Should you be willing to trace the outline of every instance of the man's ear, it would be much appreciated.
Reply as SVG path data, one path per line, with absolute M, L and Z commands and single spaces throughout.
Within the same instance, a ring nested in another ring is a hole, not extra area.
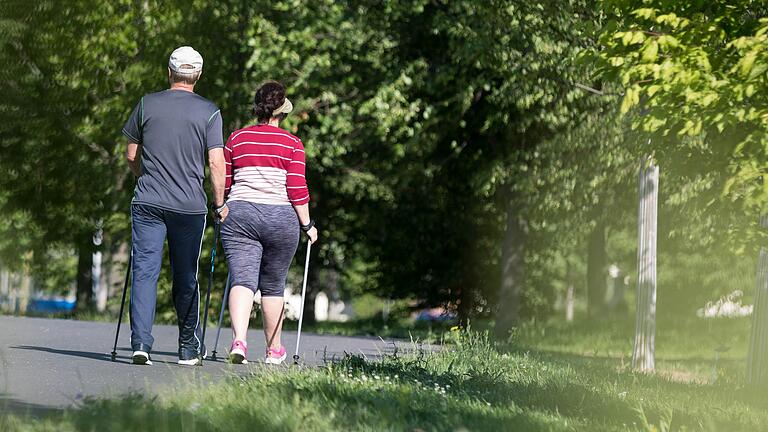
M 171 71 L 170 67 L 167 68 L 168 74 L 168 78 L 170 81 L 171 75 Z

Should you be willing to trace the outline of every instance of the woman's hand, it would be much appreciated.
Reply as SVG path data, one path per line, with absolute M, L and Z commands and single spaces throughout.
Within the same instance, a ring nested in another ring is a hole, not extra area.
M 305 233 L 309 238 L 310 242 L 314 244 L 317 240 L 318 234 L 317 228 L 313 226 L 312 228 L 305 232 Z
M 224 222 L 228 215 L 229 211 L 228 207 L 224 207 L 224 208 L 218 215 L 219 222 L 222 223 Z

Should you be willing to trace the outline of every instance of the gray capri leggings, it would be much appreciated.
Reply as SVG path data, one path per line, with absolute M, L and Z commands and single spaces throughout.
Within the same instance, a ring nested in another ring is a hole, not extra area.
M 243 286 L 255 292 L 259 289 L 263 297 L 282 297 L 290 264 L 297 249 L 300 233 L 300 228 L 297 215 L 291 205 L 280 205 L 258 204 L 245 201 L 228 202 L 229 213 L 221 228 L 221 236 L 231 278 L 231 286 Z

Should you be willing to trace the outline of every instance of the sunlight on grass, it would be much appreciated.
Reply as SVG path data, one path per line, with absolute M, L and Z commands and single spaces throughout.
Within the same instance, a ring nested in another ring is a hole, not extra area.
M 204 388 L 186 385 L 153 399 L 134 395 L 111 400 L 90 400 L 79 410 L 67 411 L 62 418 L 33 422 L 17 417 L 0 419 L 0 429 L 12 431 L 83 430 L 133 431 L 137 428 L 150 431 L 190 431 L 274 430 L 280 431 L 393 430 L 472 430 L 487 431 L 510 430 L 560 431 L 569 430 L 661 430 L 671 426 L 675 430 L 757 430 L 768 424 L 768 404 L 761 395 L 726 380 L 714 385 L 682 382 L 668 377 L 632 373 L 613 358 L 598 359 L 572 354 L 534 351 L 522 345 L 496 346 L 485 333 L 450 331 L 451 344 L 435 354 L 419 351 L 405 355 L 390 356 L 379 362 L 369 362 L 355 356 L 318 368 L 255 368 L 251 375 Z

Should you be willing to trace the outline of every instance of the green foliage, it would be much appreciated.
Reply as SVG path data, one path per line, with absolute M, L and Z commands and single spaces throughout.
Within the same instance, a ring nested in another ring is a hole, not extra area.
M 580 95 L 560 66 L 578 47 L 583 31 L 568 14 L 572 9 L 587 12 L 584 3 L 521 5 L 504 0 L 486 4 L 417 2 L 407 5 L 392 1 L 373 8 L 368 2 L 294 2 L 280 4 L 233 1 L 135 4 L 126 0 L 103 7 L 96 1 L 73 2 L 60 9 L 45 1 L 31 10 L 11 1 L 0 12 L 8 21 L 2 54 L 10 66 L 4 76 L 10 97 L 3 101 L 4 123 L 0 186 L 10 194 L 4 212 L 24 212 L 39 229 L 41 239 L 29 247 L 40 260 L 51 241 L 72 245 L 82 253 L 90 253 L 89 238 L 97 221 L 104 220 L 108 243 L 126 239 L 128 201 L 131 182 L 122 160 L 120 125 L 140 94 L 163 88 L 166 53 L 181 43 L 194 45 L 206 57 L 206 69 L 197 91 L 220 104 L 228 132 L 250 122 L 248 102 L 258 82 L 271 77 L 285 82 L 298 110 L 285 125 L 304 139 L 310 160 L 308 180 L 317 204 L 313 209 L 325 235 L 316 253 L 323 264 L 342 271 L 341 287 L 351 291 L 363 279 L 372 290 L 388 297 L 416 297 L 428 304 L 456 302 L 458 297 L 488 313 L 498 282 L 498 240 L 504 214 L 495 207 L 500 187 L 511 183 L 531 194 L 522 205 L 537 201 L 535 183 L 526 186 L 528 166 L 540 157 L 535 144 L 567 124 L 574 115 L 572 104 Z
M 727 199 L 739 202 L 754 215 L 764 211 L 768 199 L 763 178 L 766 172 L 765 127 L 766 106 L 760 95 L 766 91 L 764 74 L 768 70 L 766 12 L 765 4 L 755 1 L 675 2 L 659 1 L 607 1 L 603 3 L 613 19 L 605 28 L 601 36 L 600 71 L 603 77 L 617 80 L 624 90 L 622 112 L 638 109 L 643 115 L 635 117 L 634 126 L 640 130 L 660 137 L 654 146 L 662 161 L 671 153 L 707 161 L 700 172 L 723 172 L 716 187 Z
M 762 200 L 758 178 L 764 170 L 761 116 L 762 9 L 751 1 L 732 8 L 723 3 L 604 1 L 602 11 L 585 1 L 523 3 L 507 0 L 480 2 L 321 1 L 257 2 L 239 0 L 148 2 L 80 0 L 63 5 L 47 0 L 28 8 L 16 0 L 0 4 L 0 58 L 5 63 L 0 82 L 5 96 L 0 103 L 0 261 L 17 269 L 27 265 L 48 285 L 62 287 L 75 270 L 72 258 L 57 262 L 56 281 L 45 271 L 49 257 L 72 251 L 87 257 L 93 250 L 90 239 L 98 221 L 104 222 L 105 250 L 114 250 L 130 236 L 128 211 L 132 181 L 123 161 L 122 123 L 140 95 L 166 87 L 165 63 L 171 48 L 184 44 L 194 45 L 205 57 L 205 72 L 196 90 L 221 106 L 226 133 L 250 123 L 250 102 L 257 83 L 272 78 L 284 81 L 297 109 L 284 125 L 303 139 L 307 149 L 313 215 L 319 222 L 322 240 L 314 251 L 310 288 L 324 287 L 345 297 L 369 293 L 390 299 L 419 300 L 412 305 L 447 305 L 467 317 L 489 317 L 499 306 L 500 260 L 507 216 L 521 217 L 529 226 L 521 312 L 528 317 L 546 316 L 558 294 L 569 282 L 580 286 L 586 263 L 584 237 L 600 222 L 612 233 L 632 238 L 637 160 L 650 150 L 664 162 L 662 234 L 709 247 L 726 238 L 739 238 L 734 247 L 748 254 L 754 244 L 742 242 L 754 218 L 720 196 L 751 205 Z M 633 267 L 634 245 L 628 240 L 614 250 L 625 269 Z M 597 65 L 581 60 L 599 44 L 605 48 Z M 159 300 L 168 301 L 169 278 L 162 275 Z M 620 118 L 620 102 L 611 94 L 624 90 L 625 117 Z M 172 320 L 173 313 L 164 302 L 159 317 Z M 214 309 L 219 304 L 223 283 L 214 290 Z M 604 84 L 589 82 L 597 72 Z M 671 218 L 681 212 L 690 218 Z

